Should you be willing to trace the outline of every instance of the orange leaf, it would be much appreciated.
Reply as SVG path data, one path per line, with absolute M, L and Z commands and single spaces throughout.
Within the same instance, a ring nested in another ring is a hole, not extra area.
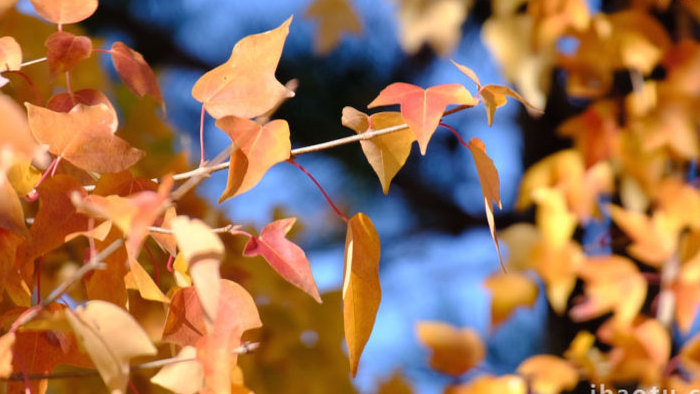
M 71 201 L 71 195 L 75 193 L 83 197 L 86 193 L 81 184 L 73 177 L 59 173 L 56 176 L 46 179 L 37 189 L 39 196 L 39 210 L 35 216 L 34 222 L 30 229 L 31 237 L 31 242 L 27 252 L 27 258 L 31 260 L 60 246 L 65 242 L 65 237 L 72 233 L 88 230 L 88 219 L 83 213 L 78 213 Z
M 481 362 L 486 354 L 485 346 L 476 332 L 471 328 L 458 329 L 446 323 L 425 321 L 417 323 L 416 330 L 417 336 L 420 342 L 431 349 L 430 366 L 437 371 L 454 376 L 461 375 Z
M 67 113 L 54 112 L 48 109 L 25 103 L 28 110 L 29 124 L 33 134 L 40 143 L 49 145 L 49 151 L 54 154 L 67 160 L 79 168 L 100 173 L 121 171 L 133 165 L 144 156 L 144 152 L 132 147 L 129 143 L 113 134 L 114 115 L 106 105 L 86 106 L 79 104 Z
M 468 145 L 474 159 L 481 186 L 487 219 L 492 238 L 496 247 L 499 261 L 505 271 L 505 268 L 501 254 L 498 239 L 495 230 L 495 223 L 493 211 L 493 203 L 495 202 L 500 209 L 502 209 L 500 198 L 500 184 L 497 170 L 492 161 L 487 155 L 485 150 L 485 146 L 480 139 L 473 137 L 470 141 Z
M 0 228 L 4 228 L 24 236 L 28 235 L 28 231 L 25 222 L 24 211 L 18 196 L 11 184 L 4 174 L 0 172 Z
M 0 123 L 0 150 L 9 152 L 18 159 L 30 160 L 38 150 L 38 146 L 31 134 L 27 120 L 26 114 L 20 106 L 8 96 L 0 94 L 0 118 L 3 120 Z M 8 168 L 3 168 L 4 163 L 0 163 L 0 172 L 4 172 Z
M 533 392 L 540 394 L 557 394 L 563 391 L 573 390 L 579 380 L 577 369 L 570 363 L 556 356 L 542 354 L 533 356 L 522 362 L 517 368 L 517 372 L 525 378 L 531 385 Z
M 108 302 L 96 300 L 86 302 L 85 306 L 80 306 L 74 311 L 66 310 L 66 316 L 77 337 L 83 348 L 90 356 L 107 387 L 112 392 L 125 392 L 129 378 L 129 361 L 136 356 L 154 355 L 158 352 L 146 333 L 135 319 L 129 313 L 117 306 Z
M 162 339 L 167 342 L 176 344 L 180 346 L 194 346 L 201 337 L 207 334 L 204 315 L 200 301 L 195 289 L 192 287 L 187 287 L 176 291 L 173 295 L 170 304 L 163 331 Z
M 87 36 L 76 36 L 70 33 L 63 31 L 58 31 L 49 36 L 45 43 L 47 50 L 47 59 L 52 75 L 69 70 L 83 60 L 90 57 L 92 53 L 92 41 Z
M 230 116 L 217 120 L 216 126 L 226 132 L 238 148 L 232 154 L 230 162 L 227 186 L 219 200 L 219 202 L 243 193 L 254 187 L 262 178 L 265 173 L 274 165 L 289 158 L 291 150 L 291 144 L 289 134 L 289 126 L 285 120 L 274 120 L 262 126 L 250 120 Z
M 112 123 L 111 121 L 109 130 L 116 131 L 118 127 L 118 120 L 117 113 L 115 109 L 107 96 L 99 90 L 91 89 L 83 89 L 73 92 L 65 92 L 57 94 L 51 97 L 47 103 L 46 107 L 52 111 L 68 113 L 78 104 L 82 104 L 86 106 L 95 106 L 99 104 L 105 104 L 113 115 Z
M 12 355 L 12 348 L 14 344 L 17 336 L 13 333 L 8 333 L 0 336 L 0 378 L 6 378 L 10 376 L 13 370 L 12 365 L 13 356 Z
M 245 37 L 234 46 L 231 56 L 227 62 L 206 73 L 197 81 L 192 90 L 192 94 L 195 99 L 202 103 L 209 114 L 216 119 L 231 115 L 243 118 L 252 118 L 265 113 L 286 98 L 293 97 L 294 93 L 279 82 L 274 75 L 279 61 L 292 18 L 291 17 L 278 27 L 270 31 Z
M 449 386 L 445 389 L 444 394 L 525 394 L 529 393 L 527 384 L 520 376 L 512 375 L 504 375 L 499 377 L 487 375 L 482 375 L 464 384 Z
M 69 24 L 76 23 L 88 18 L 94 13 L 98 6 L 98 0 L 30 0 L 36 11 L 41 17 L 50 22 L 58 24 Z
M 370 164 L 379 178 L 384 194 L 388 194 L 391 181 L 404 164 L 409 156 L 415 137 L 410 127 L 389 134 L 377 136 L 370 139 L 360 141 L 362 149 Z M 381 112 L 369 116 L 351 107 L 344 107 L 341 121 L 344 126 L 352 129 L 359 134 L 392 127 L 398 127 L 405 123 L 400 113 L 396 112 Z
M 299 246 L 285 238 L 295 222 L 297 218 L 287 218 L 275 221 L 265 226 L 258 237 L 251 237 L 245 247 L 243 254 L 248 257 L 262 256 L 284 279 L 301 289 L 312 297 L 319 303 L 323 303 L 319 293 L 310 268 L 310 264 L 304 252 Z
M 224 247 L 219 237 L 211 231 L 210 227 L 200 220 L 196 219 L 191 220 L 185 216 L 178 216 L 172 220 L 171 225 L 180 250 L 182 254 L 189 264 L 189 273 L 202 306 L 206 318 L 206 322 L 210 325 L 214 323 L 219 304 L 220 282 L 220 275 L 219 268 L 224 252 Z
M 492 327 L 495 327 L 507 319 L 513 313 L 515 309 L 523 306 L 532 307 L 537 299 L 539 291 L 537 284 L 526 275 L 519 273 L 496 273 L 488 278 L 484 284 L 491 294 L 491 315 Z
M 476 84 L 478 92 L 479 91 L 480 91 L 482 86 L 480 81 L 478 77 L 475 72 L 471 69 L 463 65 L 458 63 L 453 60 L 451 60 L 452 64 L 458 68 L 461 72 Z
M 360 357 L 366 343 L 372 331 L 381 298 L 381 291 L 378 273 L 379 269 L 380 247 L 378 235 L 370 219 L 362 213 L 358 213 L 348 221 L 345 247 L 343 293 L 344 309 L 344 323 L 345 337 L 348 348 L 351 371 L 352 375 L 356 375 Z
M 22 57 L 22 53 L 21 48 L 15 39 L 10 36 L 0 37 L 0 73 L 4 71 L 15 71 L 21 69 Z M 9 81 L 0 75 L 0 87 L 4 86 Z
M 357 34 L 361 33 L 362 27 L 357 15 L 347 0 L 317 0 L 306 10 L 306 17 L 318 19 L 319 29 L 315 36 L 315 51 L 320 54 L 327 54 L 338 45 L 343 34 L 346 32 Z
M 570 315 L 574 321 L 588 320 L 599 316 L 610 311 L 614 312 L 614 316 L 616 320 L 626 324 L 631 323 L 639 312 L 644 302 L 647 291 L 647 282 L 632 261 L 620 256 L 611 255 L 602 257 L 589 258 L 579 269 L 579 274 L 585 283 L 585 300 L 571 308 Z
M 393 83 L 382 90 L 378 96 L 369 104 L 367 108 L 397 104 L 400 104 L 402 116 L 415 135 L 420 147 L 421 154 L 425 155 L 430 138 L 437 128 L 444 111 L 450 104 L 474 106 L 479 102 L 460 84 L 450 84 L 434 86 L 424 90 L 417 86 L 405 83 Z
M 632 239 L 632 244 L 628 246 L 628 250 L 631 255 L 649 265 L 659 267 L 670 258 L 676 249 L 677 243 L 677 227 L 676 218 L 669 217 L 664 211 L 656 210 L 651 218 L 642 213 L 624 210 L 623 208 L 610 204 L 609 209 L 611 219 Z
M 140 97 L 148 94 L 164 105 L 162 96 L 156 76 L 151 68 L 140 53 L 135 51 L 122 42 L 116 42 L 112 45 L 111 52 L 111 56 L 114 66 L 122 80 L 130 90 Z

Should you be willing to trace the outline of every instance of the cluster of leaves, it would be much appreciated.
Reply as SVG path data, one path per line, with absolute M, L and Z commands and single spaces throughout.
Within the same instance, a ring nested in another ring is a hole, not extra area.
M 697 274 L 700 257 L 700 192 L 697 186 L 698 135 L 700 100 L 700 45 L 693 36 L 700 21 L 700 3 L 691 1 L 631 1 L 627 8 L 610 13 L 591 13 L 585 0 L 492 1 L 493 13 L 481 30 L 485 41 L 509 77 L 532 103 L 545 104 L 553 71 L 564 74 L 567 96 L 586 102 L 585 110 L 557 126 L 558 135 L 572 140 L 574 147 L 551 154 L 528 169 L 523 177 L 516 208 L 524 210 L 534 205 L 535 223 L 518 223 L 499 233 L 508 247 L 507 271 L 494 274 L 483 283 L 492 295 L 492 328 L 502 324 L 516 308 L 532 306 L 538 296 L 538 281 L 543 282 L 548 302 L 554 312 L 577 322 L 595 321 L 596 332 L 579 331 L 563 355 L 536 355 L 522 362 L 515 373 L 499 377 L 484 374 L 468 383 L 449 385 L 444 392 L 555 393 L 581 386 L 585 390 L 620 387 L 685 392 L 700 387 L 698 351 L 700 335 L 682 344 L 673 343 L 673 329 L 687 335 L 700 307 L 700 278 Z M 418 339 L 432 350 L 431 367 L 455 378 L 476 367 L 485 356 L 484 344 L 474 331 L 426 321 L 417 326 Z M 578 229 L 590 231 L 589 223 L 606 218 L 611 219 L 610 229 L 590 244 L 582 245 Z M 631 91 L 622 94 L 613 88 L 615 75 L 623 72 L 631 82 Z M 673 38 L 657 18 L 673 18 L 676 29 Z M 560 44 L 562 37 L 577 43 L 574 51 L 563 53 Z M 573 296 L 578 283 L 584 294 Z
M 132 372 L 161 368 L 146 378 L 151 383 L 179 393 L 204 392 L 247 392 L 237 357 L 259 345 L 242 340 L 245 332 L 269 323 L 258 313 L 263 307 L 250 294 L 268 283 L 246 281 L 245 258 L 261 257 L 281 278 L 322 303 L 304 251 L 287 238 L 297 218 L 280 218 L 265 226 L 259 233 L 228 223 L 190 192 L 210 172 L 228 169 L 228 180 L 220 202 L 252 189 L 272 166 L 285 161 L 295 165 L 317 182 L 294 158 L 299 155 L 358 141 L 387 194 L 392 179 L 404 164 L 415 140 L 424 155 L 431 137 L 440 126 L 452 132 L 473 155 L 482 186 L 487 217 L 500 260 L 492 204 L 500 205 L 498 173 L 479 138 L 464 143 L 457 131 L 442 122 L 444 116 L 484 103 L 491 123 L 495 109 L 505 104 L 507 95 L 526 102 L 508 87 L 481 84 L 469 68 L 455 63 L 478 87 L 477 99 L 460 83 L 423 88 L 405 83 L 388 85 L 367 107 L 398 105 L 401 111 L 367 114 L 346 106 L 340 122 L 357 134 L 320 145 L 291 149 L 289 124 L 283 119 L 270 120 L 277 108 L 294 95 L 293 83 L 284 85 L 274 77 L 292 18 L 272 30 L 243 38 L 234 47 L 228 61 L 204 74 L 192 88 L 192 97 L 202 103 L 202 122 L 208 113 L 233 144 L 208 163 L 203 151 L 199 167 L 190 170 L 184 155 L 157 153 L 169 149 L 173 139 L 165 122 L 156 115 L 158 106 L 165 110 L 155 74 L 140 54 L 119 41 L 104 50 L 72 24 L 88 19 L 98 7 L 97 0 L 30 0 L 38 15 L 59 29 L 7 8 L 0 31 L 0 119 L 0 286 L 2 290 L 0 372 L 10 391 L 44 392 L 56 366 L 64 364 L 96 370 L 110 392 L 123 392 L 134 383 Z M 342 293 L 344 332 L 351 374 L 355 376 L 362 352 L 372 330 L 381 297 L 379 278 L 380 243 L 373 223 L 363 212 L 347 218 L 321 189 L 338 216 L 347 223 Z M 117 89 L 118 106 L 100 87 L 107 85 L 95 57 L 108 53 L 125 87 L 140 99 L 136 104 Z M 325 346 L 340 354 L 341 339 L 333 337 Z M 309 15 L 324 14 L 325 1 L 310 8 Z M 167 275 L 161 275 L 158 262 L 167 258 Z M 281 301 L 295 296 L 294 289 L 276 297 Z M 260 336 L 262 346 L 279 338 Z M 336 301 L 337 293 L 322 297 Z M 231 258 L 242 264 L 225 264 Z

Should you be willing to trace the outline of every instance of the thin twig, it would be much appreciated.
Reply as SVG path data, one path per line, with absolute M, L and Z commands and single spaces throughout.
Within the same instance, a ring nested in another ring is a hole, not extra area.
M 85 370 L 83 371 L 76 371 L 60 373 L 34 374 L 14 374 L 0 380 L 13 381 L 32 380 L 55 379 L 61 379 L 80 378 L 94 376 L 99 376 L 98 370 Z M 181 357 L 173 357 L 134 365 L 130 367 L 131 371 L 154 369 L 174 364 L 185 362 L 192 362 L 198 360 L 194 357 L 183 358 Z M 232 351 L 237 355 L 242 355 L 251 353 L 259 347 L 259 343 L 255 342 L 247 342 Z
M 238 225 L 229 224 L 222 227 L 211 229 L 212 233 L 228 233 L 238 229 L 242 226 Z M 151 232 L 166 234 L 173 234 L 173 230 L 169 229 L 155 226 L 151 226 L 147 229 Z
M 10 329 L 10 332 L 16 332 L 19 327 L 27 323 L 36 317 L 40 312 L 58 299 L 75 283 L 80 280 L 88 273 L 94 270 L 107 268 L 101 261 L 116 251 L 123 243 L 123 239 L 118 239 L 113 242 L 104 249 L 97 255 L 92 257 L 89 262 L 85 264 L 73 273 L 68 279 L 64 281 L 57 287 L 45 298 L 38 304 L 28 309 L 15 320 Z
M 28 66 L 46 61 L 47 61 L 47 57 L 43 57 L 43 58 L 36 59 L 25 62 L 20 64 L 20 68 L 22 68 Z
M 675 280 L 678 275 L 680 268 L 680 260 L 678 254 L 674 252 L 674 255 L 667 261 L 664 264 L 661 271 L 661 288 L 658 297 L 658 304 L 656 314 L 656 318 L 665 328 L 670 329 L 672 326 L 674 315 L 676 299 L 672 287 Z

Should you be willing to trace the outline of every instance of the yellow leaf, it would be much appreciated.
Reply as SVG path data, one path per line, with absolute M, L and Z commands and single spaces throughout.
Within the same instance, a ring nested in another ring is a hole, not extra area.
M 0 338 L 0 378 L 6 378 L 10 376 L 13 370 L 12 363 L 13 356 L 12 353 L 12 348 L 14 344 L 16 339 L 15 334 L 11 332 L 3 335 Z
M 530 113 L 543 114 L 542 110 L 537 108 L 531 104 L 516 92 L 508 87 L 499 85 L 486 85 L 481 88 L 479 92 L 486 108 L 489 126 L 491 126 L 493 121 L 493 117 L 496 109 L 506 104 L 507 100 L 507 96 L 511 96 L 522 103 L 526 107 Z
M 520 377 L 515 375 L 506 375 L 498 377 L 487 375 L 482 375 L 465 384 L 448 386 L 443 394 L 528 394 L 526 382 Z
M 379 280 L 379 270 L 380 244 L 378 235 L 370 219 L 361 212 L 349 219 L 345 247 L 343 292 L 344 312 L 344 330 L 349 353 L 349 358 L 352 376 L 356 375 L 360 357 L 373 328 L 381 297 L 381 290 Z
M 204 384 L 204 373 L 202 365 L 196 359 L 196 349 L 191 346 L 184 346 L 174 359 L 188 360 L 173 363 L 165 366 L 155 375 L 150 379 L 151 383 L 158 385 L 172 391 L 177 394 L 193 394 L 199 392 Z
M 431 349 L 430 366 L 437 371 L 454 376 L 461 375 L 481 362 L 486 354 L 485 346 L 476 332 L 469 328 L 459 329 L 443 322 L 419 322 L 416 327 L 417 336 L 420 342 Z
M 424 44 L 429 44 L 438 55 L 445 55 L 454 50 L 461 38 L 461 27 L 467 16 L 468 9 L 471 4 L 471 0 L 401 0 L 398 13 L 399 27 L 399 38 L 402 48 L 407 52 L 413 54 L 419 51 Z
M 171 225 L 181 253 L 189 265 L 189 273 L 203 309 L 206 321 L 210 326 L 215 320 L 219 303 L 220 285 L 220 277 L 219 266 L 224 253 L 224 247 L 219 237 L 210 230 L 212 229 L 199 219 L 190 219 L 185 216 L 178 216 L 172 220 Z
M 491 316 L 492 328 L 497 326 L 508 318 L 515 309 L 523 306 L 532 307 L 536 301 L 539 291 L 536 283 L 526 275 L 518 273 L 496 273 L 488 278 L 484 284 L 491 294 Z
M 388 134 L 377 136 L 367 140 L 361 140 L 360 144 L 367 159 L 379 178 L 384 194 L 388 194 L 391 181 L 405 163 L 410 153 L 412 145 L 415 140 L 415 136 L 412 130 L 407 128 Z M 399 126 L 405 124 L 400 112 L 381 112 L 369 116 L 351 107 L 345 107 L 343 111 L 342 124 L 360 134 L 382 129 Z
M 81 346 L 90 356 L 107 387 L 113 393 L 125 393 L 129 378 L 129 362 L 132 358 L 149 355 L 155 355 L 157 350 L 141 327 L 128 312 L 115 305 L 104 301 L 94 300 L 87 302 L 84 306 L 80 306 L 74 311 L 66 310 L 66 316 Z
M 319 30 L 315 36 L 315 51 L 320 54 L 326 54 L 333 50 L 339 43 L 343 34 L 347 32 L 357 34 L 361 33 L 362 27 L 357 15 L 347 0 L 317 0 L 306 10 L 306 16 L 310 18 L 316 18 L 320 26 Z
M 557 394 L 563 391 L 573 390 L 578 382 L 578 372 L 574 366 L 568 362 L 556 356 L 542 354 L 531 357 L 521 363 L 517 368 L 517 372 L 525 378 L 530 384 L 533 392 L 540 394 Z

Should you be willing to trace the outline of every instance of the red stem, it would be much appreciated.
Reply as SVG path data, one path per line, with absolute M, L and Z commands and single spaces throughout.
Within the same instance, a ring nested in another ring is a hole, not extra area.
M 303 166 L 298 163 L 293 159 L 290 159 L 286 161 L 293 165 L 299 169 L 308 176 L 321 192 L 329 204 L 335 212 L 341 219 L 347 223 L 349 220 L 338 208 L 320 184 Z
M 443 123 L 439 123 L 439 127 L 440 126 L 447 129 L 453 133 L 459 141 L 462 146 L 469 149 L 469 145 L 465 142 L 457 131 L 452 127 L 448 125 Z
M 157 262 L 149 247 L 146 245 L 144 245 L 144 248 L 148 254 L 153 266 L 154 272 L 154 276 L 155 284 L 160 287 L 160 276 L 158 267 Z
M 41 277 L 43 262 L 43 256 L 39 256 L 37 260 L 36 272 L 36 276 L 37 298 L 37 304 L 41 304 L 42 299 L 41 298 Z
M 58 157 L 54 158 L 50 164 L 46 169 L 44 173 L 40 179 L 34 187 L 34 189 L 38 188 L 48 176 L 50 174 L 51 174 L 53 169 L 57 166 L 58 162 Z
M 203 103 L 202 106 L 200 120 L 200 154 L 201 152 L 200 159 L 200 167 L 204 166 L 205 160 L 204 139 L 203 135 L 204 131 L 204 130 L 205 108 Z
M 128 386 L 130 390 L 133 394 L 139 394 L 139 393 L 136 387 L 131 380 L 129 380 L 128 385 Z
M 111 50 L 107 50 L 99 48 L 93 48 L 93 52 L 109 54 L 112 54 Z
M 173 265 L 174 257 L 171 253 L 170 255 L 166 265 L 166 269 L 170 272 L 173 272 Z
M 72 96 L 72 92 L 70 75 L 69 71 L 66 71 L 65 73 L 66 89 L 68 93 Z
M 36 101 L 39 106 L 43 106 L 43 102 L 36 87 L 29 76 L 23 72 L 19 70 L 15 70 L 11 71 L 7 71 L 5 72 L 17 74 L 19 76 L 24 79 L 27 84 L 31 89 L 33 92 Z

